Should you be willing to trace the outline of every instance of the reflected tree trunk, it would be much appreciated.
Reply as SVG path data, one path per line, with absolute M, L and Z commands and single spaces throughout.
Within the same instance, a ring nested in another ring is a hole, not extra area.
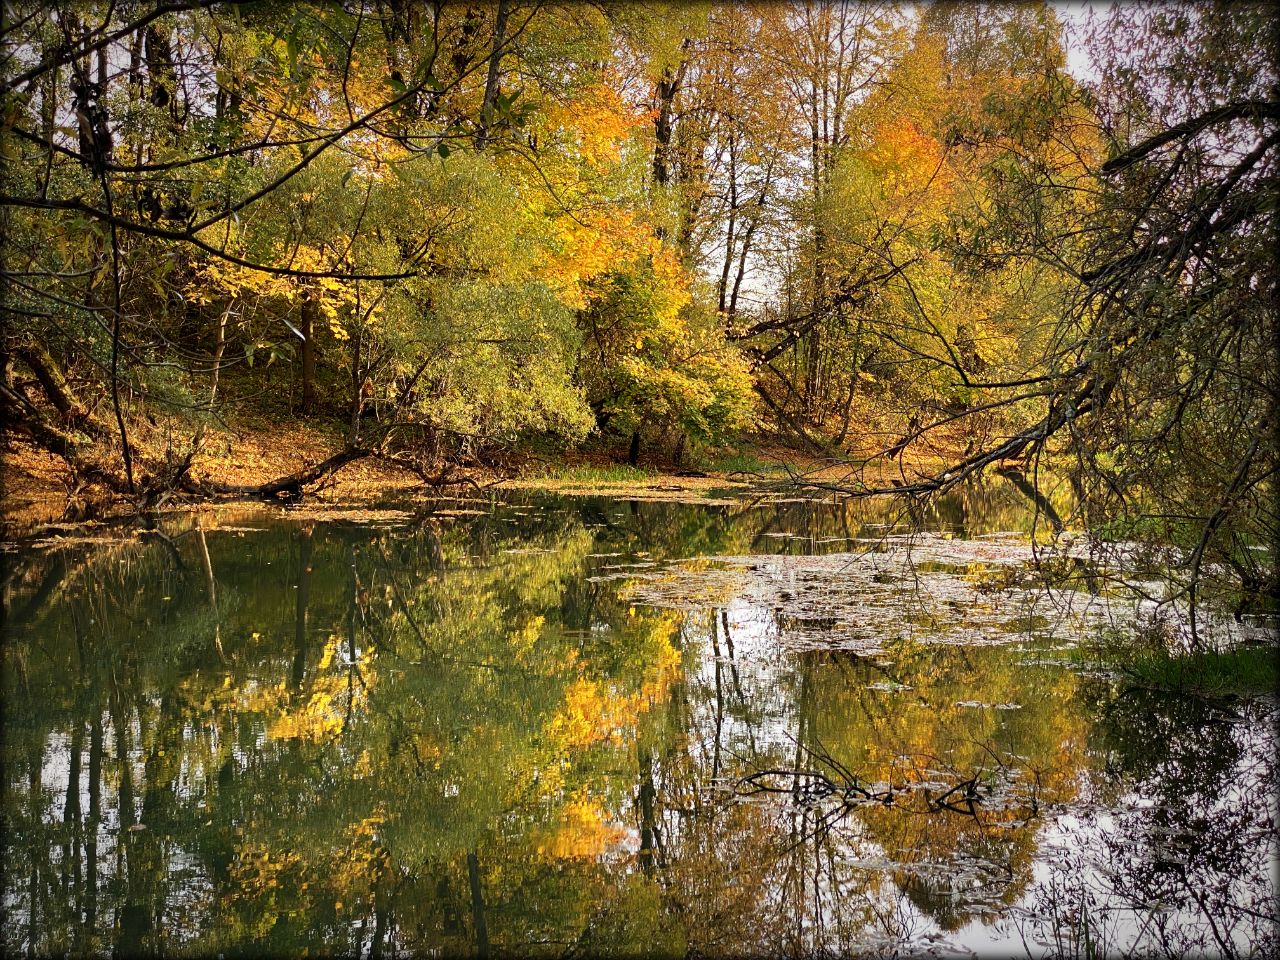
M 657 830 L 654 805 L 656 791 L 654 783 L 652 754 L 646 747 L 637 750 L 640 780 L 638 794 L 638 807 L 640 819 L 640 838 L 639 863 L 646 877 L 653 878 L 656 861 L 656 848 Z
M 747 701 L 741 683 L 727 610 L 721 609 L 720 615 L 723 634 L 725 638 L 726 650 L 730 663 L 730 673 L 735 692 L 744 710 L 747 706 Z M 750 739 L 751 749 L 755 751 L 754 729 L 748 724 L 747 729 Z
M 370 957 L 377 960 L 385 955 L 385 946 L 393 921 L 391 908 L 394 900 L 394 871 L 388 860 L 384 859 L 380 868 L 374 891 L 374 928 L 370 950 Z
M 1001 467 L 996 470 L 997 474 L 1008 481 L 1034 505 L 1038 512 L 1044 515 L 1049 522 L 1055 534 L 1061 533 L 1065 529 L 1065 525 L 1054 507 L 1047 497 L 1042 493 L 1037 485 L 1027 479 L 1023 472 L 1015 468 L 1009 467 Z
M 463 931 L 463 927 L 460 908 L 451 886 L 451 872 L 447 869 L 443 869 L 438 876 L 435 893 L 437 899 L 442 905 L 443 922 L 441 926 L 446 937 L 460 937 Z
M 59 556 L 51 561 L 37 589 L 19 610 L 12 612 L 12 623 L 17 624 L 28 624 L 40 613 L 45 603 L 58 588 L 68 585 L 71 572 L 64 557 Z M 4 617 L 0 625 L 7 627 L 11 619 L 10 614 L 11 607 L 6 596 L 4 607 Z M 10 585 L 6 584 L 6 593 Z
M 291 682 L 295 691 L 300 690 L 304 677 L 308 642 L 309 598 L 312 572 L 313 528 L 308 523 L 299 532 L 299 565 L 295 611 L 294 654 L 291 670 Z
M 79 889 L 80 869 L 80 787 L 83 738 L 83 724 L 76 722 L 72 731 L 69 748 L 69 758 L 66 793 L 64 801 L 61 877 L 64 894 L 69 884 L 74 892 Z
M 713 610 L 711 616 L 711 638 L 713 649 L 716 706 L 712 769 L 711 778 L 713 782 L 718 781 L 720 774 L 721 747 L 724 713 L 724 700 L 722 676 L 723 668 L 719 640 L 718 621 Z
M 165 929 L 163 888 L 167 865 L 160 839 L 172 823 L 172 772 L 174 758 L 180 755 L 180 745 L 173 742 L 174 733 L 181 737 L 177 698 L 165 695 L 152 722 L 142 729 L 143 706 L 137 707 L 140 720 L 139 748 L 147 753 L 142 767 L 141 798 L 141 819 L 136 829 L 121 837 L 121 843 L 126 847 L 125 896 L 120 915 L 120 931 L 117 947 L 122 956 L 156 955 L 157 951 L 156 934 Z M 126 755 L 122 769 L 129 770 L 133 765 Z
M 94 938 L 97 915 L 97 842 L 99 826 L 101 819 L 101 799 L 103 736 L 101 709 L 95 704 L 90 730 L 88 773 L 88 816 L 86 827 L 85 857 L 86 861 L 85 882 L 84 927 L 91 943 Z
M 358 623 L 367 623 L 362 605 L 363 597 L 366 593 L 362 587 L 357 567 L 356 547 L 352 543 L 349 547 L 351 582 L 349 598 L 347 622 L 347 687 L 346 708 L 342 729 L 344 733 L 348 730 L 352 719 L 355 701 L 355 682 L 359 668 L 357 642 L 356 642 Z
M 467 852 L 466 858 L 470 890 L 474 937 L 478 957 L 487 958 L 490 952 L 485 913 L 485 906 L 476 849 Z
M 221 638 L 221 620 L 219 612 L 217 597 L 217 586 L 204 529 L 197 520 L 194 532 L 199 546 L 202 567 L 205 576 L 207 597 L 210 607 L 214 614 L 215 620 L 214 645 L 221 661 L 226 661 Z
M 40 844 L 37 840 L 30 848 L 30 869 L 28 881 L 29 906 L 27 956 L 34 957 L 38 955 L 39 919 L 41 915 L 40 904 Z M 28 782 L 29 822 L 34 827 L 41 823 L 41 774 L 43 762 L 42 742 L 37 738 L 30 744 L 28 756 Z

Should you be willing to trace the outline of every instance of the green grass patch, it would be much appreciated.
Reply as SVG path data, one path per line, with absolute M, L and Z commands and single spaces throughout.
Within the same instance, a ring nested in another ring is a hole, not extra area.
M 699 465 L 702 469 L 712 472 L 727 474 L 738 473 L 763 476 L 780 474 L 784 471 L 780 464 L 764 460 L 753 453 L 745 451 L 729 451 L 707 456 Z
M 1130 657 L 1120 667 L 1124 674 L 1143 685 L 1173 691 L 1183 691 L 1209 695 L 1250 695 L 1274 692 L 1280 679 L 1280 650 L 1273 646 L 1239 648 L 1221 652 L 1203 652 L 1177 655 L 1160 652 L 1143 652 Z
M 549 465 L 531 475 L 535 478 L 582 483 L 632 483 L 650 481 L 659 475 L 655 469 L 648 467 L 633 467 L 628 464 L 580 465 L 559 464 Z

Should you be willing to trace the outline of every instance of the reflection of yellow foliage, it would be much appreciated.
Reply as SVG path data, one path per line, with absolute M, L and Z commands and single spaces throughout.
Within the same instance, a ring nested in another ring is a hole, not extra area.
M 563 707 L 548 725 L 548 737 L 562 751 L 602 742 L 621 743 L 624 735 L 651 706 L 666 699 L 670 688 L 677 676 L 680 663 L 680 653 L 671 642 L 679 623 L 677 615 L 667 613 L 654 620 L 651 655 L 653 660 L 646 666 L 639 690 L 629 694 L 583 676 L 568 685 Z
M 234 859 L 230 867 L 235 899 L 255 899 L 281 887 L 281 876 L 287 872 L 297 869 L 301 862 L 300 857 L 291 851 L 273 851 L 264 844 L 249 840 L 244 840 L 236 845 Z
M 565 748 L 583 746 L 607 737 L 612 731 L 607 718 L 609 707 L 600 684 L 593 680 L 579 679 L 571 684 L 566 691 L 565 706 L 552 722 L 549 731 L 553 740 Z
M 519 663 L 527 663 L 530 654 L 542 633 L 545 623 L 545 617 L 537 614 L 511 633 L 508 638 L 509 646 L 512 654 Z
M 537 846 L 538 854 L 558 859 L 594 859 L 602 856 L 621 842 L 626 835 L 625 829 L 610 821 L 598 798 L 590 797 L 585 787 L 576 791 L 564 807 L 561 823 L 548 838 Z
M 353 769 L 353 774 L 355 778 L 361 779 L 370 776 L 372 772 L 372 758 L 369 750 L 365 749 L 360 754 Z
M 372 648 L 364 650 L 358 679 L 352 678 L 346 669 L 339 672 L 323 673 L 324 669 L 332 663 L 339 647 L 345 641 L 333 635 L 327 643 L 321 659 L 321 669 L 312 682 L 310 695 L 306 701 L 296 706 L 284 705 L 279 716 L 268 727 L 267 734 L 270 739 L 301 739 L 317 742 L 333 737 L 342 729 L 348 715 L 353 714 L 360 708 L 368 685 L 374 680 L 374 674 L 371 666 L 374 655 Z
M 1079 677 L 1070 671 L 1028 671 L 1014 651 L 993 652 L 983 657 L 902 643 L 893 651 L 902 676 L 911 678 L 911 690 L 894 694 L 837 684 L 818 684 L 817 740 L 865 783 L 889 783 L 898 789 L 928 782 L 933 796 L 973 775 L 979 779 L 977 815 L 924 813 L 927 804 L 923 792 L 899 792 L 893 807 L 874 804 L 859 807 L 856 816 L 867 839 L 875 842 L 889 858 L 904 864 L 953 860 L 958 856 L 979 856 L 1007 863 L 1014 880 L 1001 895 L 1007 903 L 1015 899 L 1028 881 L 1038 822 L 1029 816 L 1032 799 L 1041 804 L 1069 803 L 1078 795 L 1080 770 L 1086 768 L 1087 716 L 1074 702 Z
M 341 863 L 341 869 L 330 875 L 330 881 L 336 892 L 350 892 L 353 883 L 370 884 L 374 883 L 385 864 L 387 856 L 379 838 L 380 831 L 386 820 L 385 806 L 380 803 L 370 815 L 347 826 L 344 832 L 344 849 L 338 852 L 334 862 Z
M 428 765 L 437 770 L 441 768 L 443 755 L 439 742 L 427 733 L 420 731 L 409 737 L 408 743 L 418 764 L 423 765 Z
M 345 903 L 356 903 L 366 898 L 386 868 L 388 855 L 379 835 L 387 817 L 385 806 L 379 803 L 369 815 L 348 825 L 320 856 L 307 856 L 256 840 L 244 840 L 237 843 L 230 873 L 233 888 L 229 901 L 248 905 L 257 935 L 269 931 L 281 913 L 302 909 L 302 904 L 321 892 L 341 909 Z

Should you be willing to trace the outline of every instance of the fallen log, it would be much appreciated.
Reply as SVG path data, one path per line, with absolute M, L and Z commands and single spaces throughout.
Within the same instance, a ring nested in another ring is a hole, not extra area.
M 352 462 L 372 456 L 374 451 L 363 448 L 347 448 L 312 466 L 261 484 L 231 484 L 208 480 L 198 481 L 188 475 L 182 476 L 181 487 L 184 491 L 202 496 L 282 498 L 293 499 L 301 497 L 303 487 L 316 482 Z

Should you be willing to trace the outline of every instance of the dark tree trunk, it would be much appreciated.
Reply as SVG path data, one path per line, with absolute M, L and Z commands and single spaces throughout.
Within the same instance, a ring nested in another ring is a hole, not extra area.
M 471 899 L 473 925 L 477 956 L 486 959 L 489 955 L 489 944 L 482 887 L 477 853 L 474 849 L 467 852 L 466 858 Z
M 508 0 L 499 0 L 496 10 L 491 52 L 489 59 L 481 113 L 479 133 L 477 137 L 477 149 L 483 150 L 490 138 L 490 130 L 494 121 L 494 110 L 499 90 L 500 66 L 504 51 L 505 37 L 509 8 Z
M 639 430 L 635 430 L 632 434 L 628 456 L 628 462 L 630 466 L 634 467 L 638 465 L 638 461 L 640 449 L 640 434 Z
M 652 179 L 657 186 L 664 187 L 669 183 L 671 171 L 671 147 L 675 123 L 674 102 L 682 84 L 688 65 L 688 60 L 683 60 L 675 70 L 668 69 L 656 85 L 655 145 L 652 169 Z M 690 45 L 686 39 L 685 50 Z
M 316 402 L 315 382 L 316 356 L 314 337 L 315 323 L 318 310 L 318 303 L 314 293 L 308 292 L 305 296 L 301 306 L 300 321 L 300 332 L 302 336 L 301 365 L 302 411 L 306 414 L 313 413 Z
M 18 355 L 32 371 L 48 399 L 62 416 L 73 422 L 83 418 L 85 411 L 70 391 L 66 383 L 64 375 L 43 344 L 32 340 L 19 347 Z
M 652 877 L 654 873 L 656 856 L 657 827 L 655 813 L 655 803 L 656 791 L 654 782 L 652 757 L 648 749 L 638 751 L 639 780 L 638 791 L 638 808 L 640 824 L 640 844 L 638 856 L 641 869 L 646 877 Z

